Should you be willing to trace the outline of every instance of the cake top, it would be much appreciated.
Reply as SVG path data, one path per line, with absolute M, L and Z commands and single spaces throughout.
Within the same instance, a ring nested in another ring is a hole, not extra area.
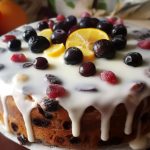
M 8 127 L 7 112 L 5 101 L 7 96 L 12 95 L 17 106 L 23 116 L 29 141 L 34 141 L 30 120 L 29 118 L 31 110 L 46 99 L 58 101 L 60 105 L 66 109 L 72 122 L 72 132 L 73 136 L 79 136 L 80 132 L 80 120 L 87 107 L 92 106 L 96 108 L 101 114 L 101 139 L 106 141 L 109 137 L 109 122 L 113 112 L 117 105 L 121 103 L 125 104 L 128 113 L 124 131 L 126 135 L 132 133 L 132 120 L 136 109 L 141 100 L 149 95 L 150 91 L 150 43 L 149 39 L 139 41 L 133 36 L 140 32 L 138 28 L 128 26 L 128 28 L 122 24 L 114 24 L 108 19 L 98 19 L 90 17 L 85 17 L 77 20 L 74 16 L 70 16 L 64 19 L 58 18 L 55 20 L 48 20 L 28 25 L 23 26 L 1 37 L 0 44 L 0 53 L 1 57 L 0 62 L 0 91 L 1 99 L 4 109 L 4 120 L 6 128 Z

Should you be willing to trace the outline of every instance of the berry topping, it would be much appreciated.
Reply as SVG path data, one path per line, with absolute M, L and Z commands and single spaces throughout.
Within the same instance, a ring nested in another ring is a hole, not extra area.
M 115 24 L 117 20 L 117 18 L 115 17 L 111 17 L 107 18 L 107 21 L 112 24 Z
M 57 14 L 56 20 L 59 22 L 61 22 L 65 20 L 65 16 L 60 14 L 58 16 Z
M 68 32 L 68 34 L 70 34 L 75 31 L 81 28 L 77 25 L 73 26 L 72 26 Z
M 115 57 L 115 50 L 114 50 L 112 42 L 108 40 L 104 39 L 97 41 L 94 43 L 93 49 L 96 57 L 100 58 L 104 58 L 111 59 Z
M 71 15 L 67 17 L 66 20 L 70 25 L 71 26 L 75 26 L 77 24 L 77 20 L 75 16 Z
M 40 31 L 44 29 L 49 28 L 48 22 L 46 21 L 42 21 L 38 23 L 37 29 Z
M 23 38 L 27 43 L 31 37 L 36 37 L 37 35 L 36 31 L 32 28 L 28 29 L 23 32 Z
M 86 77 L 95 75 L 96 71 L 96 67 L 95 67 L 94 63 L 90 62 L 86 62 L 82 64 L 81 64 L 79 68 L 79 72 L 81 75 Z
M 126 37 L 125 37 L 121 35 L 119 35 L 115 36 L 113 39 L 112 37 L 112 42 L 115 49 L 116 50 L 121 50 L 125 48 L 126 46 L 127 41 Z
M 54 23 L 54 21 L 53 20 L 49 20 L 48 23 L 50 29 L 53 29 Z
M 118 82 L 118 80 L 115 74 L 111 71 L 102 71 L 100 74 L 100 76 L 101 80 L 105 81 L 111 84 L 117 84 Z
M 108 34 L 110 34 L 112 30 L 113 26 L 111 23 L 107 22 L 100 22 L 97 26 L 97 28 L 102 30 L 106 32 Z
M 32 123 L 35 125 L 39 127 L 48 127 L 50 125 L 50 121 L 42 118 L 34 118 L 33 120 L 32 118 Z
M 124 58 L 125 65 L 126 64 L 130 66 L 137 67 L 141 65 L 142 65 L 143 61 L 142 55 L 140 53 L 134 52 L 130 52 L 132 53 L 128 53 Z
M 75 47 L 71 47 L 67 49 L 64 56 L 65 63 L 68 64 L 75 65 L 81 63 L 83 59 L 83 53 L 82 52 L 79 48 Z
M 57 77 L 51 74 L 46 74 L 46 77 L 49 83 L 52 84 L 62 84 L 62 81 Z
M 3 70 L 5 66 L 2 64 L 0 64 L 0 70 Z
M 29 42 L 28 42 L 30 49 L 33 53 L 41 53 L 46 49 L 50 47 L 50 42 L 47 40 L 48 39 L 42 36 L 36 36 L 38 37 L 34 37 L 30 38 Z
M 48 62 L 46 58 L 42 57 L 38 57 L 34 60 L 33 64 L 36 69 L 42 69 L 40 70 L 47 69 L 49 65 L 48 66 Z
M 50 84 L 47 89 L 46 92 L 47 96 L 51 99 L 53 99 L 66 96 L 66 94 L 67 94 L 65 89 L 63 89 L 65 88 L 60 85 L 56 84 Z
M 116 24 L 118 25 L 114 25 L 112 31 L 112 35 L 113 37 L 117 35 L 120 35 L 127 36 L 127 31 L 126 27 L 122 24 Z
M 16 39 L 16 36 L 12 35 L 5 35 L 3 39 L 3 42 L 8 42 L 14 39 Z
M 142 40 L 138 42 L 138 46 L 143 49 L 150 50 L 150 39 L 145 39 L 147 40 Z
M 51 40 L 53 44 L 58 44 L 67 42 L 66 41 L 67 35 L 65 31 L 61 29 L 58 29 L 54 31 L 51 36 Z
M 66 21 L 59 22 L 55 24 L 54 23 L 53 30 L 61 29 L 65 31 L 67 33 L 69 31 L 70 27 L 71 27 L 69 23 L 65 20 Z
M 81 85 L 78 85 L 74 88 L 78 91 L 89 92 L 97 92 L 98 90 L 95 85 L 89 84 L 80 84 Z
M 93 23 L 92 18 L 88 17 L 84 17 L 83 19 L 82 17 L 79 23 L 79 26 L 82 28 L 88 28 L 93 27 Z
M 81 14 L 81 18 L 87 17 L 91 17 L 91 14 L 87 12 L 84 12 Z
M 43 99 L 41 103 L 40 104 L 41 108 L 45 111 L 52 112 L 57 111 L 60 107 L 58 101 L 54 100 L 47 99 Z
M 20 51 L 21 49 L 21 41 L 18 39 L 14 39 L 8 42 L 8 47 L 10 51 Z
M 14 54 L 11 56 L 11 60 L 14 62 L 20 62 L 20 63 L 28 61 L 27 60 L 27 59 L 25 55 L 21 53 L 22 54 Z

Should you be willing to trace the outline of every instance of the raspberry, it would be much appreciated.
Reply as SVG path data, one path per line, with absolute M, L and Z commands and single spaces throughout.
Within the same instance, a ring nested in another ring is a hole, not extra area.
M 11 56 L 11 60 L 14 62 L 26 62 L 27 60 L 27 59 L 25 55 L 21 53 L 22 54 L 14 54 Z
M 60 14 L 56 16 L 58 17 L 56 18 L 58 22 L 61 22 L 65 20 L 65 16 Z
M 66 95 L 66 91 L 61 85 L 55 84 L 50 84 L 46 91 L 47 95 L 50 99 L 54 99 L 60 97 L 64 97 Z
M 150 50 L 150 39 L 145 39 L 147 40 L 142 40 L 138 42 L 138 46 L 143 49 Z
M 8 42 L 14 39 L 16 39 L 16 36 L 12 35 L 5 35 L 3 39 L 3 42 Z
M 100 76 L 101 80 L 105 81 L 111 84 L 116 84 L 118 81 L 116 75 L 111 71 L 104 71 L 100 73 Z

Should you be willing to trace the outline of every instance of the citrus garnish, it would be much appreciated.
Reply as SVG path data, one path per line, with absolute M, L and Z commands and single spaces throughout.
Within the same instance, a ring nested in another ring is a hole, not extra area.
M 83 53 L 84 57 L 84 61 L 93 61 L 95 57 L 93 49 L 93 44 L 97 41 L 102 39 L 106 39 L 109 40 L 109 38 L 107 34 L 103 31 L 98 29 L 90 28 L 83 28 L 85 29 L 81 29 L 77 30 L 70 34 L 68 38 L 67 37 L 66 45 L 66 49 L 68 49 L 70 47 L 78 47 Z
M 44 51 L 44 55 L 45 54 L 50 57 L 57 57 L 61 55 L 65 50 L 65 47 L 63 43 L 61 44 L 54 44 L 50 47 Z
M 41 36 L 45 37 L 46 38 L 50 41 L 50 38 L 52 34 L 52 30 L 48 28 L 49 29 L 45 29 L 39 32 L 38 35 Z

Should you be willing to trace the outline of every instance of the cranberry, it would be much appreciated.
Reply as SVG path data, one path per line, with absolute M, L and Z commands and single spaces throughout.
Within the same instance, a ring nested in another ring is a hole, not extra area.
M 66 90 L 64 89 L 65 88 L 60 85 L 56 84 L 52 84 L 50 85 L 49 85 L 46 92 L 48 97 L 51 99 L 54 99 L 60 97 L 64 97 L 66 94 Z
M 84 12 L 81 14 L 81 18 L 87 17 L 91 17 L 91 14 L 87 12 Z
M 86 62 L 82 64 L 81 64 L 79 68 L 79 73 L 83 76 L 88 77 L 89 76 L 93 76 L 96 72 L 96 68 L 94 64 L 95 63 L 90 62 Z
M 42 57 L 38 57 L 34 60 L 33 64 L 36 69 L 43 69 L 41 70 L 46 69 L 48 68 L 48 62 L 46 58 Z
M 16 36 L 12 35 L 5 35 L 3 39 L 3 42 L 8 42 L 14 39 L 16 39 Z
M 107 21 L 112 24 L 115 24 L 117 20 L 117 18 L 115 17 L 111 17 L 107 18 Z
M 61 22 L 65 20 L 65 16 L 60 14 L 58 16 L 57 14 L 56 20 L 59 22 Z
M 117 84 L 118 82 L 118 80 L 115 74 L 111 71 L 104 71 L 100 73 L 100 76 L 101 80 L 105 81 L 111 84 Z
M 11 60 L 14 62 L 21 62 L 19 63 L 23 62 L 26 62 L 27 60 L 26 56 L 25 55 L 21 53 L 22 54 L 14 54 L 11 56 Z
M 48 23 L 50 29 L 53 29 L 54 23 L 54 21 L 53 20 L 49 20 Z
M 138 42 L 138 46 L 143 49 L 148 50 L 150 50 L 150 39 L 145 39 L 147 40 L 142 40 Z

